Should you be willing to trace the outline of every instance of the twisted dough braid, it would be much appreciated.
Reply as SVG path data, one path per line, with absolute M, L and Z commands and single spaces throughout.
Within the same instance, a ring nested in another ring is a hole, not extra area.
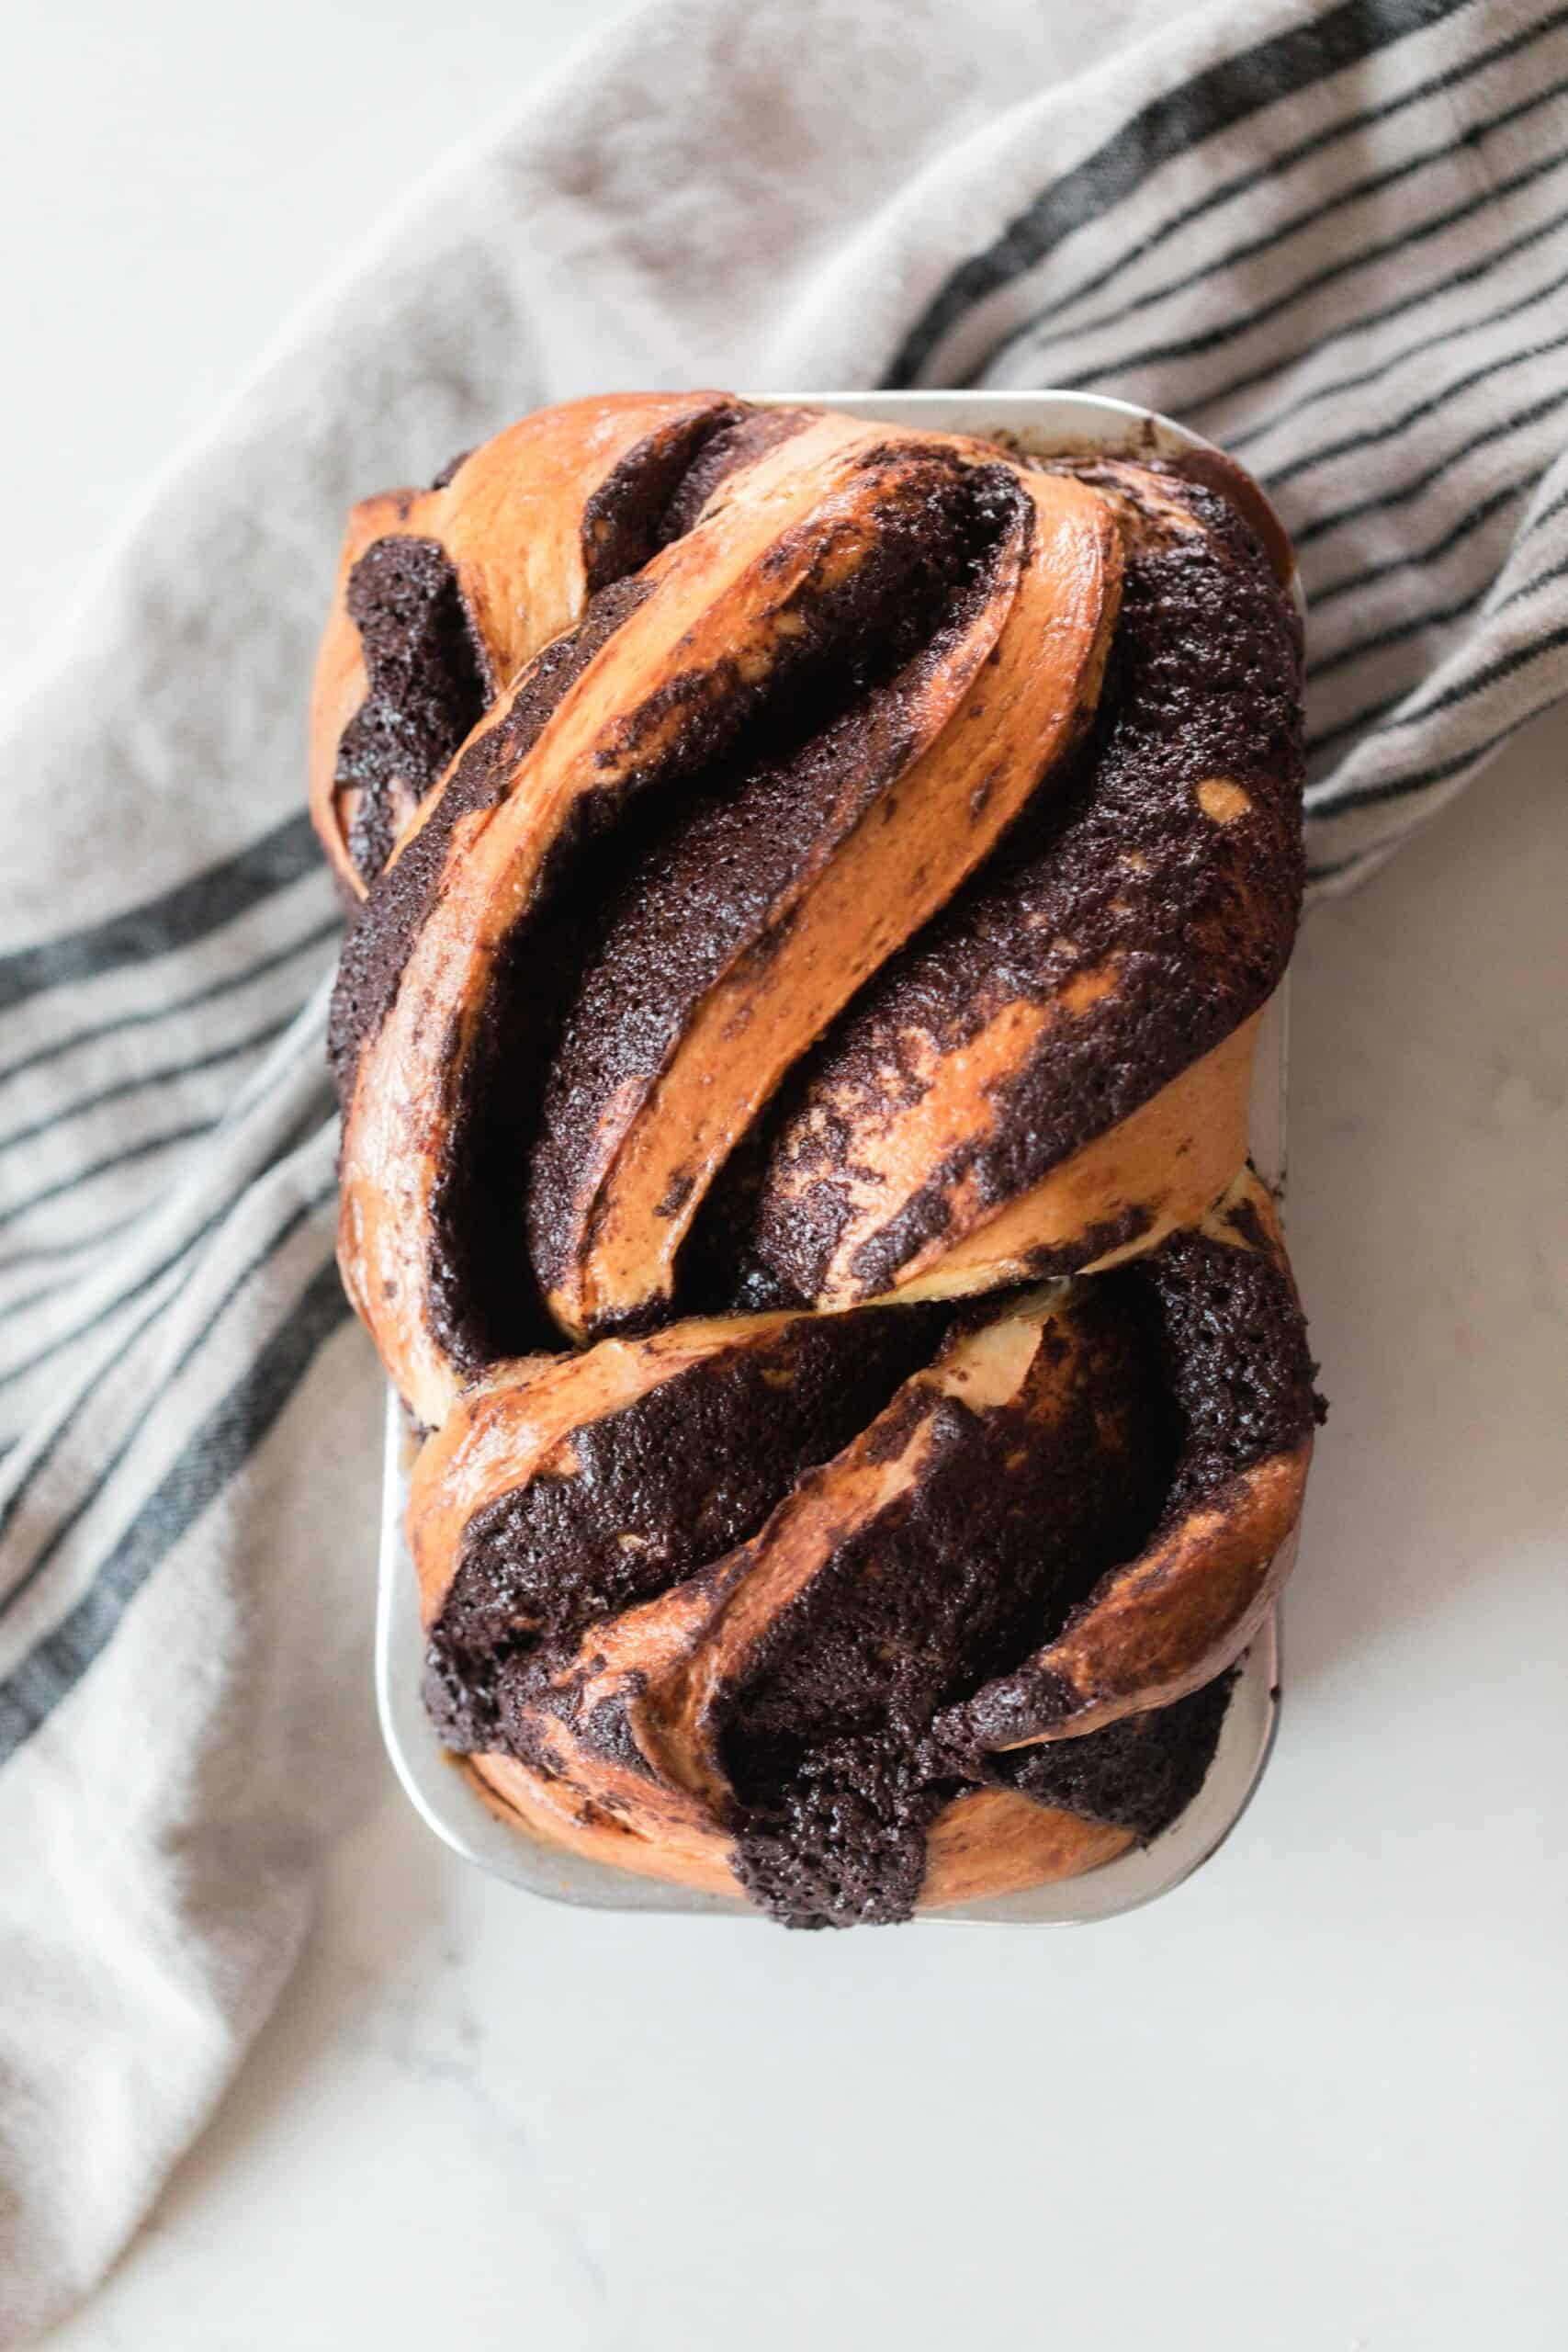
M 534 1831 L 630 1868 L 751 1896 L 796 1925 L 886 1918 L 1089 1868 L 1164 1826 L 1196 1792 L 1218 1736 L 1229 1668 L 1265 1613 L 1292 1554 L 1315 1411 L 1303 1328 L 1271 1203 L 1244 1163 L 1253 1040 L 1291 947 L 1301 887 L 1299 628 L 1251 492 L 1131 456 L 1025 462 L 987 443 L 702 394 L 584 401 L 531 418 L 458 463 L 437 485 L 355 510 L 320 665 L 312 741 L 312 809 L 345 895 L 363 902 L 344 951 L 331 1037 L 344 1111 L 341 1261 L 348 1290 L 425 1440 L 410 1507 L 437 1721 L 491 1796 Z

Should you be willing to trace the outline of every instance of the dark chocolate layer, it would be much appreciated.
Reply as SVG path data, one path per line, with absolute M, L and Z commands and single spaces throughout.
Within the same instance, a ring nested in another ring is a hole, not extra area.
M 347 613 L 358 629 L 367 681 L 366 698 L 341 737 L 333 785 L 338 789 L 357 788 L 359 798 L 347 842 L 355 864 L 367 883 L 383 869 L 395 834 L 390 796 L 395 780 L 417 801 L 436 782 L 486 707 L 491 688 L 487 670 L 455 569 L 441 546 L 433 539 L 391 534 L 371 544 L 350 572 L 345 597 Z
M 752 1809 L 737 1851 L 736 1872 L 751 1897 L 784 1925 L 804 1928 L 900 1923 L 911 1917 L 924 1880 L 928 1828 L 946 1801 L 978 1784 L 953 1772 L 943 1778 L 940 1753 L 912 1754 L 891 1742 L 863 1739 L 837 1742 L 811 1754 L 792 1779 L 783 1801 Z M 1212 1765 L 1235 1686 L 1231 1672 L 1181 1701 L 1088 1735 L 990 1760 L 983 1784 L 1012 1789 L 1037 1803 L 1132 1833 L 1145 1845 L 1179 1817 L 1200 1792 Z
M 833 1456 L 881 1410 L 898 1384 L 931 1356 L 947 1317 L 941 1309 L 919 1311 L 867 1310 L 846 1317 L 800 1319 L 763 1342 L 742 1340 L 572 1436 L 573 1473 L 541 1476 L 475 1516 L 429 1649 L 426 1699 L 449 1744 L 468 1749 L 506 1743 L 509 1732 L 494 1685 L 499 1666 L 528 1657 L 542 1673 L 593 1621 L 654 1597 L 744 1542 L 806 1470 Z
M 1131 1832 L 1145 1844 L 1178 1818 L 1199 1793 L 1213 1761 L 1235 1679 L 1234 1669 L 1169 1706 L 1123 1719 L 1092 1734 L 1030 1747 L 995 1758 L 987 1776 L 1039 1802 Z
M 936 1804 L 960 1785 L 959 1759 L 928 1738 L 936 1714 L 1050 1637 L 1111 1565 L 1139 1550 L 1160 1509 L 1169 1468 L 1169 1427 L 1145 1301 L 1108 1285 L 1084 1302 L 1091 1352 L 1066 1411 L 1043 1421 L 1022 1400 L 980 1417 L 952 1397 L 936 1408 L 931 1465 L 904 1504 L 854 1532 L 771 1630 L 754 1667 L 729 1701 L 722 1754 L 739 1804 L 736 1867 L 753 1897 L 792 1926 L 886 1923 L 907 1916 L 923 1868 L 923 1789 Z M 1041 1345 L 1045 1361 L 1066 1362 L 1067 1344 L 1047 1326 Z M 824 1809 L 840 1799 L 835 1833 L 823 1838 Z
M 776 1623 L 744 1688 L 737 1693 L 726 1752 L 742 1794 L 794 1751 L 835 1738 L 923 1725 L 934 1712 L 1050 1634 L 1111 1563 L 1139 1546 L 1159 1510 L 1169 1471 L 1168 1429 L 1148 1323 L 1135 1296 L 1110 1290 L 1086 1300 L 1078 1325 L 1093 1330 L 1089 1375 L 1075 1386 L 1067 1411 L 1044 1422 L 1026 1402 L 980 1416 L 950 1396 L 930 1415 L 931 1463 L 907 1503 L 850 1536 L 823 1572 Z M 1068 1343 L 1047 1325 L 1040 1347 L 1046 1363 L 1067 1361 Z
M 377 880 L 344 946 L 329 1015 L 328 1050 L 342 1103 L 350 1103 L 360 1052 L 389 1012 L 411 950 L 436 895 L 452 831 L 459 818 L 499 801 L 515 768 L 581 673 L 649 591 L 636 578 L 619 583 L 592 599 L 577 628 L 556 640 L 536 659 L 497 721 L 470 745 L 432 814 L 393 865 Z
M 362 1043 L 383 1020 L 437 881 L 450 832 L 458 816 L 498 799 L 509 775 L 581 671 L 648 592 L 635 575 L 659 548 L 690 528 L 699 510 L 685 491 L 688 476 L 705 481 L 715 471 L 714 451 L 750 413 L 739 401 L 716 401 L 711 408 L 648 437 L 625 458 L 589 503 L 583 521 L 583 553 L 590 596 L 581 622 L 536 657 L 502 720 L 474 746 L 439 808 L 393 870 L 395 880 L 372 896 L 344 951 L 329 1033 L 329 1056 L 345 1104 Z M 425 569 L 435 578 L 432 558 L 439 563 L 462 617 L 471 660 L 479 661 L 452 565 L 436 541 L 407 538 L 378 542 L 378 547 L 426 549 Z M 487 679 L 481 700 L 418 789 L 428 789 L 481 714 L 494 684 Z M 345 748 L 368 719 L 375 695 L 375 666 L 368 639 L 365 652 L 372 681 L 371 695 L 344 733 Z M 431 485 L 438 490 L 451 483 L 471 450 L 451 458 Z M 383 817 L 374 874 L 380 875 L 392 843 Z M 348 610 L 365 632 L 351 583 Z M 442 604 L 438 618 L 449 633 L 452 612 Z M 355 569 L 355 579 L 378 549 L 372 548 Z M 390 634 L 395 615 L 389 615 L 380 633 Z M 799 412 L 780 412 L 784 419 L 799 422 Z M 389 691 L 398 679 L 388 667 Z
M 627 453 L 589 500 L 582 514 L 581 542 L 585 575 L 591 594 L 637 571 L 670 539 L 682 536 L 686 525 L 674 519 L 687 511 L 686 482 L 693 469 L 703 468 L 707 451 L 749 414 L 739 401 L 716 401 L 707 409 L 656 430 Z
M 969 1695 L 987 1683 L 1042 1708 L 1021 1659 L 1052 1640 L 1108 1571 L 1258 1461 L 1299 1444 L 1322 1413 L 1294 1289 L 1273 1260 L 1190 1231 L 1091 1286 L 1075 1313 L 1094 1327 L 1093 1372 L 1056 1421 L 940 1403 L 929 1467 L 897 1509 L 851 1531 L 721 1701 L 721 1758 L 734 1787 L 737 1871 L 754 1898 L 788 1925 L 823 1927 L 907 1918 L 919 1894 L 930 1820 L 963 1790 L 999 1786 L 1150 1838 L 1191 1803 L 1212 1761 L 1234 1678 L 1089 1736 L 994 1753 Z M 872 1289 L 941 1230 L 956 1173 L 999 1204 L 1138 1106 L 1266 1001 L 1287 958 L 1300 896 L 1299 639 L 1294 617 L 1243 503 L 1171 469 L 1168 478 L 1207 537 L 1174 546 L 1134 529 L 1122 608 L 1096 729 L 1050 802 L 1032 810 L 954 903 L 869 986 L 797 1070 L 701 1226 L 682 1292 L 760 1306 L 808 1300 L 841 1230 L 846 1120 L 816 1120 L 817 1185 L 799 1186 L 801 1125 L 825 1099 L 875 1114 L 1016 1001 L 1052 1002 L 1076 976 L 1114 967 L 1112 995 L 1054 1023 L 1044 1049 L 997 1098 L 995 1133 L 943 1168 L 855 1263 Z M 886 547 L 845 588 L 803 599 L 804 631 L 765 684 L 679 679 L 625 722 L 627 743 L 691 702 L 673 745 L 582 810 L 508 941 L 461 1084 L 436 1201 L 435 1321 L 457 1362 L 474 1367 L 547 1332 L 539 1302 L 604 1103 L 655 1074 L 694 1000 L 760 931 L 807 840 L 852 825 L 909 755 L 906 702 L 982 582 L 997 522 L 955 469 L 886 515 Z M 763 1349 L 733 1348 L 572 1436 L 572 1472 L 538 1478 L 475 1516 L 429 1651 L 425 1697 L 448 1744 L 540 1758 L 520 1723 L 593 1624 L 661 1593 L 747 1542 L 805 1474 L 856 1438 L 939 1343 L 953 1310 L 918 1307 L 801 1321 Z M 344 953 L 330 1045 L 345 1100 L 438 889 L 454 825 L 495 802 L 567 690 L 647 592 L 637 572 L 744 468 L 809 420 L 726 401 L 635 449 L 589 504 L 582 533 L 592 598 L 581 626 L 548 649 L 456 770 L 432 819 L 379 881 Z M 436 541 L 388 537 L 367 552 L 348 588 L 371 686 L 340 748 L 339 781 L 362 789 L 353 854 L 377 874 L 391 849 L 390 785 L 427 791 L 481 715 L 488 684 L 454 572 Z M 581 1721 L 570 1684 L 548 1701 L 591 1745 L 646 1770 L 618 1707 Z M 1213 777 L 1240 786 L 1251 805 L 1227 823 L 1194 822 L 1196 787 Z M 1134 1235 L 1086 1236 L 1087 1257 Z M 772 1182 L 788 1139 L 791 1184 Z M 992 503 L 1018 497 L 999 468 Z M 525 1170 L 533 1262 L 522 1243 Z
M 1168 1525 L 1263 1460 L 1298 1448 L 1326 1417 L 1326 1408 L 1314 1385 L 1317 1367 L 1311 1355 L 1304 1320 L 1290 1273 L 1269 1253 L 1235 1247 L 1193 1228 L 1173 1234 L 1145 1260 L 1134 1261 L 1118 1279 L 1145 1285 L 1156 1304 L 1164 1378 L 1178 1422 L 1178 1453 L 1163 1515 Z
M 1295 1451 L 1325 1417 L 1300 1304 L 1288 1272 L 1270 1257 L 1188 1228 L 1111 1273 L 1092 1278 L 1096 1288 L 1141 1295 L 1150 1314 L 1173 1444 L 1155 1537 L 1173 1529 L 1197 1505 L 1218 1500 L 1228 1483 L 1263 1461 Z M 1064 1718 L 1078 1696 L 1050 1670 L 1026 1664 L 993 1681 L 983 1696 L 965 1706 L 953 1736 L 988 1749 Z
M 889 460 L 889 526 L 863 562 L 832 579 L 827 551 L 784 601 L 795 629 L 779 640 L 772 665 L 761 678 L 743 677 L 734 663 L 677 674 L 625 718 L 620 734 L 629 755 L 624 782 L 583 796 L 497 957 L 478 1037 L 459 1073 L 442 1174 L 434 1192 L 433 1316 L 442 1344 L 465 1370 L 553 1339 L 540 1296 L 567 1249 L 554 1188 L 536 1175 L 525 1250 L 522 1194 L 530 1169 L 572 1164 L 577 1133 L 568 1118 L 541 1112 L 548 1070 L 607 903 L 637 912 L 624 893 L 626 876 L 662 857 L 692 808 L 716 804 L 750 779 L 767 776 L 781 737 L 802 708 L 819 715 L 848 688 L 860 700 L 864 680 L 899 634 L 910 591 L 912 540 L 897 529 L 900 486 L 911 478 L 910 452 L 901 447 Z M 772 559 L 784 574 L 800 550 L 795 537 L 779 541 Z M 987 492 L 964 481 L 966 514 L 979 512 Z M 634 1001 L 628 1035 L 634 1055 L 639 1048 Z M 929 477 L 914 474 L 928 503 L 935 493 Z M 964 537 L 965 561 L 975 559 L 975 539 Z M 653 746 L 643 763 L 635 754 L 641 740 Z M 874 451 L 861 461 L 868 469 L 885 460 Z M 946 458 L 938 470 L 959 472 Z
M 705 507 L 725 483 L 811 424 L 817 413 L 805 409 L 774 408 L 749 410 L 721 427 L 704 446 L 669 501 L 660 528 L 665 540 L 677 538 L 694 527 Z
M 919 1484 L 895 1506 L 847 1530 L 836 1552 L 776 1622 L 720 1706 L 719 1752 L 735 1793 L 736 1871 L 752 1897 L 787 1925 L 885 1924 L 908 1916 L 923 1878 L 926 1829 L 943 1802 L 971 1787 L 1001 1786 L 1148 1838 L 1183 1810 L 1209 1769 L 1229 1681 L 1172 1706 L 1077 1738 L 998 1755 L 991 1747 L 1050 1710 L 1028 1658 L 1055 1637 L 1108 1572 L 1253 1463 L 1297 1445 L 1320 1416 L 1302 1317 L 1287 1274 L 1260 1254 L 1190 1231 L 1086 1286 L 1073 1314 L 1085 1346 L 1061 1402 L 1032 1410 L 1031 1394 L 985 1415 L 915 1388 L 884 1416 L 883 1453 L 898 1452 L 921 1419 L 931 1441 Z M 426 1700 L 451 1745 L 536 1754 L 514 1710 L 540 1694 L 589 1626 L 682 1580 L 747 1540 L 805 1473 L 866 1429 L 907 1374 L 929 1358 L 950 1311 L 928 1306 L 803 1320 L 760 1350 L 737 1347 L 573 1435 L 574 1474 L 542 1478 L 476 1516 L 430 1652 Z M 590 1742 L 637 1763 L 624 1719 L 578 1721 L 570 1683 L 549 1700 Z M 1046 1396 L 1066 1343 L 1046 1326 L 1036 1374 Z
M 852 1272 L 870 1293 L 945 1227 L 953 1180 L 964 1175 L 980 1203 L 998 1205 L 1030 1188 L 1074 1151 L 1129 1114 L 1259 1007 L 1280 981 L 1293 939 L 1302 883 L 1299 628 L 1258 540 L 1235 508 L 1210 490 L 1170 476 L 1171 491 L 1205 527 L 1202 539 L 1133 534 L 1118 625 L 1094 733 L 1065 786 L 1030 812 L 953 905 L 865 988 L 781 1093 L 763 1142 L 713 1208 L 695 1254 L 729 1253 L 729 1273 L 719 1293 L 749 1304 L 805 1302 L 817 1295 L 848 1214 L 839 1173 L 853 1155 L 853 1118 L 875 1125 L 895 1104 L 918 1102 L 928 1079 L 1012 1003 L 1054 1004 L 1076 977 L 1112 970 L 1114 989 L 1078 1014 L 1058 1010 L 1028 1064 L 990 1094 L 975 1135 L 856 1255 Z M 1217 777 L 1242 786 L 1251 806 L 1223 825 L 1198 813 L 1197 786 Z
M 560 1272 L 563 1227 L 591 1160 L 605 1106 L 651 1084 L 703 993 L 766 930 L 772 910 L 795 881 L 804 861 L 825 859 L 902 772 L 918 747 L 916 712 L 930 678 L 967 627 L 987 589 L 993 549 L 1022 503 L 1005 469 L 933 465 L 914 456 L 893 473 L 878 521 L 878 550 L 819 657 L 722 762 L 687 786 L 677 815 L 659 812 L 650 839 L 596 869 L 594 898 L 572 954 L 574 978 L 545 1086 L 542 1113 L 529 1161 L 529 1238 L 536 1271 L 546 1283 Z
M 752 1901 L 783 1926 L 805 1929 L 899 1924 L 912 1917 L 925 1872 L 927 1832 L 946 1797 L 959 1793 L 962 1783 L 936 1781 L 896 1740 L 873 1737 L 838 1741 L 806 1755 L 789 1776 L 743 1810 L 733 1859 L 736 1878 Z

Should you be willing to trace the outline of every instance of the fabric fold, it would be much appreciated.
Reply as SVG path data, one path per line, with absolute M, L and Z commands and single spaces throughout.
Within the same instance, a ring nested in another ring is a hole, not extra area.
M 1568 691 L 1568 407 L 1561 293 L 1568 278 L 1568 9 L 1539 0 L 1279 0 L 1183 7 L 1112 0 L 1089 13 L 998 0 L 986 36 L 942 0 L 809 0 L 781 13 L 727 0 L 666 0 L 599 39 L 501 133 L 430 180 L 144 504 L 0 714 L 13 842 L 0 880 L 0 2343 L 25 2344 L 92 2288 L 231 2079 L 300 1945 L 321 1860 L 374 1775 L 367 1678 L 380 1381 L 332 1267 L 334 1137 L 321 1078 L 321 996 L 337 921 L 304 819 L 304 704 L 344 511 L 358 497 L 416 481 L 536 404 L 594 390 L 711 384 L 744 390 L 1069 384 L 1163 408 L 1234 449 L 1269 487 L 1299 544 L 1311 616 L 1309 856 L 1320 889 L 1354 883 L 1480 772 L 1500 743 Z

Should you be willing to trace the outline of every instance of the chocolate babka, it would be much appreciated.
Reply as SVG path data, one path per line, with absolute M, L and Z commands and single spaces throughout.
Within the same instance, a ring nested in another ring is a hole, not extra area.
M 611 397 L 546 412 L 352 519 L 314 697 L 311 807 L 353 918 L 331 1015 L 343 1114 L 341 1261 L 346 1285 L 423 1439 L 410 1510 L 435 1724 L 479 1787 L 526 1831 L 630 1870 L 750 1898 L 793 1926 L 891 1920 L 1088 1870 L 1158 1834 L 1192 1801 L 1215 1750 L 1232 1677 L 1292 1558 L 1316 1415 L 1313 1363 L 1272 1202 L 1245 1159 L 1253 1040 L 1291 951 L 1302 888 L 1300 638 L 1285 547 L 1253 486 L 1217 460 L 1012 453 L 982 440 L 705 394 Z

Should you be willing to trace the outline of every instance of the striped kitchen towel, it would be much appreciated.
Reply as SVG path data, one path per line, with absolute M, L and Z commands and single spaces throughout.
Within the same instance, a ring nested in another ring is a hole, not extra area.
M 1 721 L 11 844 L 0 873 L 0 2340 L 24 2343 L 100 2275 L 220 2092 L 299 1950 L 321 1854 L 370 1775 L 367 1672 L 380 1383 L 331 1267 L 333 1135 L 321 1074 L 322 995 L 335 919 L 301 816 L 303 700 L 344 508 L 364 492 L 415 478 L 539 401 L 627 384 L 1087 386 L 1172 411 L 1241 454 L 1270 488 L 1298 542 L 1313 611 L 1311 859 L 1320 887 L 1354 881 L 1476 775 L 1498 744 L 1568 690 L 1568 8 L 1536 0 L 1236 0 L 1224 6 L 926 0 L 671 0 L 600 40 L 498 140 L 430 185 L 134 518 Z

